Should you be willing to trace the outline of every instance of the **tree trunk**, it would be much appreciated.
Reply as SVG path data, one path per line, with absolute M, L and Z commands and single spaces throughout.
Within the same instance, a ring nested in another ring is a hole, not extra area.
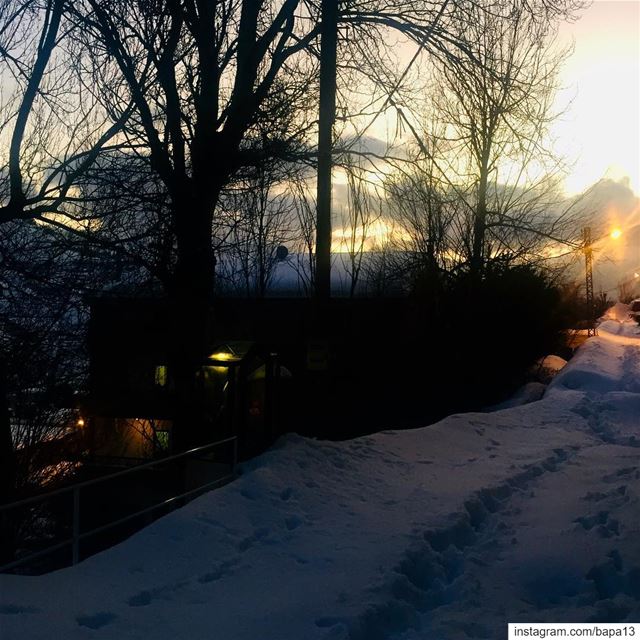
M 487 194 L 489 155 L 489 148 L 488 144 L 483 151 L 481 159 L 480 174 L 478 186 L 478 199 L 475 213 L 474 224 L 472 254 L 470 264 L 470 271 L 472 276 L 479 277 L 482 273 L 484 266 L 485 257 L 484 253 L 485 245 L 486 228 L 487 206 Z
M 315 295 L 318 299 L 327 300 L 331 297 L 331 215 L 333 126 L 336 114 L 336 68 L 338 0 L 323 0 L 322 4 L 319 114 L 317 186 L 316 251 Z
M 175 205 L 180 208 L 174 218 L 178 223 L 176 230 L 178 256 L 173 287 L 170 293 L 170 306 L 172 314 L 173 330 L 170 359 L 175 390 L 175 417 L 173 433 L 173 446 L 176 451 L 185 450 L 216 438 L 215 434 L 207 433 L 202 389 L 199 373 L 211 342 L 210 328 L 215 266 L 211 242 L 212 205 L 210 199 L 191 198 Z

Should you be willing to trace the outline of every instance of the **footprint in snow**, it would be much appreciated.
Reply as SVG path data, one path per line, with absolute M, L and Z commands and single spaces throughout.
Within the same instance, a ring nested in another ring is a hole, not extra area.
M 607 498 L 607 494 L 600 492 L 589 492 L 581 498 L 586 501 L 593 502 L 598 502 L 606 498 Z
M 321 628 L 326 628 L 335 626 L 340 624 L 344 624 L 347 622 L 344 618 L 329 616 L 326 616 L 315 619 L 315 625 Z
M 40 610 L 34 607 L 7 604 L 5 605 L 0 605 L 0 615 L 12 615 L 38 613 Z
M 258 496 L 257 492 L 256 491 L 249 488 L 244 488 L 240 490 L 240 495 L 245 498 L 251 500 L 255 500 Z
M 171 594 L 185 586 L 186 582 L 179 582 L 181 583 L 172 584 L 147 590 L 143 590 L 138 593 L 127 600 L 127 604 L 131 607 L 141 607 L 150 605 L 153 601 L 161 599 L 164 600 L 169 600 Z
M 264 539 L 268 536 L 270 531 L 267 527 L 261 527 L 263 528 L 256 529 L 252 535 L 242 540 L 237 546 L 238 551 L 245 552 L 255 544 L 255 543 Z
M 225 561 L 214 566 L 212 570 L 198 577 L 198 582 L 204 584 L 218 580 L 227 575 L 231 574 L 233 567 L 239 564 L 241 558 L 233 558 L 233 559 Z
M 288 530 L 292 531 L 300 526 L 303 522 L 301 518 L 297 515 L 293 515 L 285 519 L 285 525 Z
M 255 540 L 252 536 L 251 536 L 242 540 L 237 546 L 238 551 L 242 552 L 243 553 L 247 551 L 254 544 Z
M 82 616 L 77 616 L 76 621 L 79 626 L 81 626 L 96 630 L 101 628 L 113 622 L 118 617 L 111 612 L 96 612 L 98 613 Z
M 590 531 L 595 528 L 595 530 L 600 537 L 607 538 L 619 535 L 619 524 L 618 520 L 611 518 L 608 511 L 601 511 L 594 515 L 580 517 L 573 521 L 583 526 L 581 527 L 587 531 Z
M 607 556 L 605 561 L 592 567 L 586 575 L 587 580 L 593 581 L 600 600 L 611 602 L 619 594 L 623 594 L 640 601 L 640 567 L 633 566 L 626 571 L 620 552 L 615 548 Z M 603 619 L 598 621 L 618 622 L 625 618 L 626 613 L 617 619 Z M 601 601 L 600 605 L 605 604 Z
M 607 498 L 620 500 L 623 502 L 628 502 L 629 498 L 627 494 L 627 485 L 622 485 L 606 493 L 598 492 L 589 492 L 582 497 L 583 500 L 591 502 L 599 502 Z
M 621 478 L 629 478 L 640 479 L 640 470 L 635 466 L 633 467 L 628 467 L 620 469 L 614 473 L 608 474 L 602 477 L 602 481 L 609 483 L 618 481 Z
M 152 592 L 145 590 L 128 599 L 127 604 L 131 607 L 140 607 L 149 605 L 153 599 Z

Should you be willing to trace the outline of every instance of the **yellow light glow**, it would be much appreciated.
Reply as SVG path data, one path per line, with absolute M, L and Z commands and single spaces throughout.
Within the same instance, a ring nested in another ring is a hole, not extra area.
M 155 385 L 162 387 L 166 386 L 168 378 L 167 368 L 166 365 L 158 365 L 155 369 Z
M 210 355 L 209 358 L 210 360 L 226 362 L 235 362 L 241 359 L 235 354 L 228 352 L 219 351 L 221 352 L 216 352 Z
M 78 427 L 84 427 L 85 425 L 85 421 L 81 416 L 77 421 L 77 423 L 76 423 Z
M 226 366 L 213 366 L 209 368 L 215 372 L 215 373 L 220 374 L 227 374 L 229 368 Z
M 639 275 L 637 272 L 634 272 L 634 278 L 636 278 L 640 277 L 640 273 Z
M 616 228 L 614 229 L 613 229 L 610 235 L 612 239 L 617 239 L 621 237 L 622 233 L 621 229 L 617 228 Z
M 352 229 L 347 226 L 339 227 L 332 231 L 332 253 L 347 253 L 353 250 L 376 251 L 392 243 L 402 247 L 404 243 L 410 243 L 411 237 L 409 233 L 399 228 L 395 228 L 391 222 L 377 220 L 366 227 L 360 226 Z

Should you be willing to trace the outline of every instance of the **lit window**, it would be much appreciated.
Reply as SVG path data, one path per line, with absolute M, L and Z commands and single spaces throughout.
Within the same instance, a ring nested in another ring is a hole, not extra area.
M 166 365 L 158 365 L 155 369 L 155 385 L 162 387 L 166 386 L 167 382 L 167 369 Z
M 155 434 L 156 436 L 157 446 L 159 450 L 164 451 L 168 451 L 170 443 L 170 435 L 169 431 L 163 430 L 156 430 Z

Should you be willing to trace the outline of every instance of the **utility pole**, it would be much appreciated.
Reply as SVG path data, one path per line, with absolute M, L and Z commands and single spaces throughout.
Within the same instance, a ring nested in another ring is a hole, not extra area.
M 322 0 L 321 23 L 320 84 L 318 148 L 317 190 L 316 258 L 315 289 L 316 298 L 321 301 L 330 299 L 331 242 L 332 143 L 333 125 L 335 120 L 336 100 L 336 69 L 338 0 Z
M 586 227 L 582 229 L 583 237 L 583 250 L 585 257 L 585 271 L 586 299 L 588 322 L 587 332 L 589 337 L 597 335 L 597 331 L 595 325 L 595 312 L 593 286 L 593 273 L 592 256 L 593 252 L 592 248 L 591 227 Z

